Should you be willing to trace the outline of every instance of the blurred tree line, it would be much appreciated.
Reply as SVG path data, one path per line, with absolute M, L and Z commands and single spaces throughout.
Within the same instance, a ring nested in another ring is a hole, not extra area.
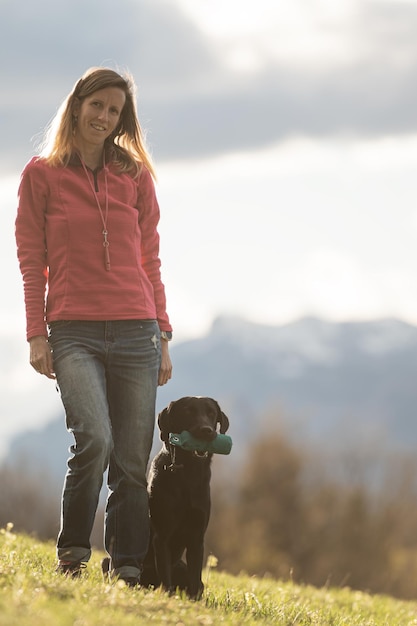
M 326 455 L 293 443 L 283 434 L 271 432 L 260 436 L 246 449 L 244 461 L 233 462 L 231 457 L 213 458 L 212 513 L 206 537 L 206 552 L 217 556 L 219 568 L 234 574 L 242 572 L 258 576 L 269 576 L 317 586 L 343 586 L 410 599 L 417 597 L 417 460 L 412 456 L 380 454 L 377 473 L 372 460 L 378 455 L 362 452 L 358 457 L 350 451 L 338 459 L 338 452 L 329 464 Z M 12 521 L 16 530 L 28 532 L 42 539 L 55 539 L 58 534 L 60 495 L 49 477 L 26 472 L 24 467 L 14 468 L 3 466 L 0 470 L 2 493 L 0 500 L 0 528 Z M 94 546 L 102 548 L 103 510 L 99 511 L 92 539 Z
M 233 478 L 216 479 L 216 487 L 213 491 L 212 517 L 206 538 L 206 546 L 219 560 L 219 567 L 233 574 L 243 572 L 253 575 L 274 577 L 317 586 L 345 586 L 374 593 L 384 593 L 405 599 L 417 598 L 417 458 L 383 454 L 379 459 L 375 450 L 366 457 L 364 451 L 358 456 L 348 452 L 338 460 L 336 454 L 329 465 L 318 451 L 303 449 L 277 433 L 261 436 L 250 448 L 244 465 L 234 473 Z M 372 461 L 378 458 L 377 469 Z

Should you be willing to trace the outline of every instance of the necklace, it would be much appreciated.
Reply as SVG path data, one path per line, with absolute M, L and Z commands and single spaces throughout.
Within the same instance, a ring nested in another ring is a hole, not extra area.
M 82 165 L 91 189 L 95 198 L 100 215 L 103 227 L 102 233 L 103 237 L 104 257 L 104 261 L 106 272 L 111 270 L 110 261 L 109 246 L 107 225 L 108 213 L 108 192 L 107 169 L 104 154 L 103 156 L 103 163 L 105 186 L 105 209 L 104 214 L 95 188 L 83 159 L 80 157 Z

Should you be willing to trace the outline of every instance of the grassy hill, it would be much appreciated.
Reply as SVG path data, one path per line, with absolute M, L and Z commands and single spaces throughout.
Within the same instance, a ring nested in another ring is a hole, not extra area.
M 170 596 L 157 590 L 132 590 L 122 584 L 108 585 L 103 582 L 100 569 L 100 554 L 95 554 L 83 579 L 76 581 L 66 579 L 54 573 L 55 551 L 53 543 L 42 543 L 27 536 L 14 534 L 11 527 L 0 530 L 0 626 L 113 626 L 148 625 L 203 626 L 260 624 L 284 626 L 305 626 L 309 625 L 346 626 L 366 625 L 373 626 L 417 626 L 417 602 L 403 602 L 384 596 L 374 596 L 345 589 L 321 589 L 268 579 L 253 578 L 245 576 L 234 577 L 211 569 L 204 572 L 206 591 L 203 601 L 192 602 L 181 596 Z

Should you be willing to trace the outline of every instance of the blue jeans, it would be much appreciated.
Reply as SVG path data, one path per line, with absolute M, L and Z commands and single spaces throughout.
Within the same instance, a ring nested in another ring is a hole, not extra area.
M 75 439 L 64 485 L 62 504 L 61 527 L 57 543 L 58 558 L 69 561 L 76 560 L 88 561 L 91 555 L 90 539 L 104 474 L 107 469 L 109 494 L 107 499 L 105 525 L 105 547 L 111 558 L 113 573 L 121 577 L 139 576 L 149 541 L 149 518 L 146 471 L 154 434 L 156 394 L 161 355 L 159 326 L 155 320 L 129 320 L 104 322 L 74 321 L 51 322 L 50 337 L 56 376 L 66 414 L 67 427 Z

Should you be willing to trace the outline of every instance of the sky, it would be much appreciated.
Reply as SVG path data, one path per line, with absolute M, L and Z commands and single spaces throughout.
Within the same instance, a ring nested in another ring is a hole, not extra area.
M 361 320 L 394 316 L 417 324 L 417 214 L 415 173 L 417 142 L 417 0 L 183 0 L 60 0 L 30 1 L 0 0 L 0 133 L 0 247 L 3 269 L 0 276 L 2 292 L 0 438 L 4 443 L 18 429 L 45 422 L 60 409 L 59 397 L 50 381 L 43 380 L 29 367 L 21 281 L 17 265 L 13 235 L 19 174 L 61 102 L 88 66 L 106 65 L 133 73 L 138 86 L 138 111 L 158 173 L 157 191 L 161 209 L 161 258 L 169 312 L 176 342 L 203 335 L 217 315 L 238 315 L 257 323 L 278 325 L 310 314 L 333 320 Z

